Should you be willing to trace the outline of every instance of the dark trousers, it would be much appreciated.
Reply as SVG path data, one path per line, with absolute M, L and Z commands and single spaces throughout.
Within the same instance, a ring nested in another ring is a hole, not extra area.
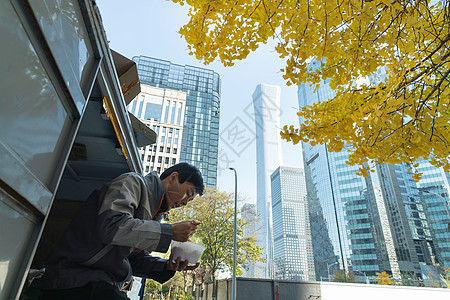
M 103 300 L 101 299 L 110 300 L 125 300 L 129 299 L 125 292 L 120 291 L 117 287 L 112 285 L 105 282 L 97 281 L 99 282 L 91 282 L 81 287 L 66 289 L 43 290 L 43 300 Z

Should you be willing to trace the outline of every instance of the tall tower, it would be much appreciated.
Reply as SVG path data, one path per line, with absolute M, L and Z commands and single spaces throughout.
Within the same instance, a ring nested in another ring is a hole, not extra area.
M 423 201 L 423 204 L 428 221 L 432 238 L 432 243 L 436 252 L 436 262 L 440 265 L 446 267 L 450 267 L 450 182 L 450 174 L 445 172 L 442 168 L 436 168 L 426 161 L 420 161 L 418 171 L 423 173 L 422 178 L 418 184 L 421 197 Z M 430 243 L 421 245 L 421 248 L 428 247 Z
M 340 153 L 328 152 L 325 145 L 312 146 L 308 143 L 303 143 L 305 168 L 311 174 L 310 179 L 315 188 L 316 195 L 322 209 L 323 216 L 334 251 L 334 256 L 325 260 L 327 271 L 332 270 L 331 266 L 337 263 L 341 269 L 350 270 L 357 276 L 370 276 L 382 271 L 391 272 L 395 280 L 414 272 L 417 277 L 421 276 L 421 264 L 432 264 L 433 254 L 428 231 L 428 225 L 417 187 L 408 172 L 405 164 L 394 165 L 377 165 L 371 167 L 376 171 L 366 178 L 355 175 L 359 167 L 346 165 L 348 145 Z M 327 100 L 335 96 L 327 81 L 321 83 L 315 92 L 306 84 L 299 86 L 298 97 L 300 107 Z M 383 79 L 383 69 L 367 79 L 370 82 L 376 82 Z M 320 245 L 324 242 L 314 240 L 323 236 L 313 235 L 313 246 Z M 320 62 L 311 62 L 311 69 L 320 68 Z M 317 253 L 323 249 L 314 249 Z M 321 268 L 322 275 L 325 268 Z
M 273 220 L 274 256 L 274 274 L 276 279 L 284 280 L 311 281 L 316 279 L 314 267 L 314 260 L 311 240 L 311 236 L 305 178 L 303 169 L 281 166 L 271 174 L 271 180 L 272 204 Z
M 136 56 L 132 58 L 137 64 L 139 78 L 141 83 L 157 87 L 186 92 L 186 103 L 184 121 L 184 130 L 181 142 L 180 161 L 190 163 L 198 167 L 202 173 L 206 185 L 210 187 L 216 186 L 217 180 L 218 154 L 219 126 L 219 119 L 221 84 L 219 74 L 209 69 L 185 65 L 174 64 L 169 61 L 143 56 Z
M 264 84 L 259 84 L 256 88 L 253 94 L 253 100 L 256 131 L 256 152 L 257 174 L 257 212 L 260 218 L 260 230 L 258 236 L 260 246 L 264 248 L 264 257 L 266 261 L 263 274 L 257 274 L 267 278 L 273 278 L 273 246 L 271 202 L 270 176 L 280 164 L 282 166 L 282 159 L 280 129 L 280 87 Z

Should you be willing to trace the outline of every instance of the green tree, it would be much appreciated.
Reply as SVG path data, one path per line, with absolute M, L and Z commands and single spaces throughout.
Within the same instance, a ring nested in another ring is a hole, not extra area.
M 160 299 L 160 297 L 162 286 L 161 284 L 155 281 L 150 279 L 146 279 L 145 284 L 144 294 L 144 298 L 145 300 L 156 299 Z
M 399 283 L 400 285 L 407 286 L 420 286 L 422 285 L 418 278 L 417 277 L 414 272 L 402 272 L 401 276 L 401 280 Z
M 193 238 L 193 240 L 201 244 L 206 247 L 201 260 L 201 264 L 199 268 L 191 272 L 191 283 L 194 284 L 196 280 L 203 284 L 209 277 L 215 284 L 217 271 L 231 271 L 233 263 L 234 210 L 234 196 L 214 189 L 207 188 L 205 193 L 202 197 L 197 197 L 186 206 L 175 210 L 171 211 L 170 216 L 171 222 L 191 219 L 201 222 Z M 243 267 L 252 262 L 263 261 L 261 254 L 263 249 L 256 245 L 256 236 L 244 236 L 244 227 L 250 225 L 249 221 L 238 217 L 237 222 L 237 274 L 242 274 Z
M 190 299 L 189 294 L 185 290 L 185 284 L 183 277 L 188 272 L 177 272 L 171 279 L 163 284 L 161 284 L 151 279 L 147 279 L 145 285 L 144 300 L 161 299 L 161 297 L 164 299 Z
M 353 272 L 352 271 L 348 271 L 346 272 L 342 270 L 336 270 L 331 279 L 332 282 L 342 282 L 351 283 L 356 282 L 355 276 Z
M 326 143 L 329 151 L 341 151 L 345 143 L 350 145 L 348 163 L 364 165 L 368 162 L 393 164 L 404 162 L 416 167 L 416 162 L 423 158 L 435 166 L 450 171 L 450 125 L 450 75 L 450 0 L 435 1 L 423 0 L 374 0 L 366 1 L 344 0 L 311 0 L 307 1 L 289 0 L 236 0 L 232 1 L 188 0 L 171 0 L 177 3 L 190 5 L 189 22 L 180 29 L 192 54 L 206 63 L 219 59 L 225 66 L 231 66 L 235 60 L 244 59 L 261 44 L 273 39 L 277 44 L 275 49 L 286 63 L 282 71 L 288 85 L 309 83 L 317 88 L 320 83 L 326 80 L 336 95 L 333 99 L 305 107 L 298 114 L 306 120 L 300 127 L 286 126 L 281 133 L 284 139 L 296 143 L 301 140 L 313 144 Z M 361 78 L 376 74 L 383 67 L 387 77 L 372 84 L 361 82 Z M 320 68 L 312 70 L 308 63 L 314 59 L 321 62 Z M 360 167 L 360 174 L 367 175 L 368 167 Z M 414 178 L 418 179 L 421 173 L 415 172 Z

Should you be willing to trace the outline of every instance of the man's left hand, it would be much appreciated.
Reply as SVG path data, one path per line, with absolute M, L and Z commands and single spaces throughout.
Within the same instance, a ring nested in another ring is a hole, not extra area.
M 181 262 L 181 258 L 180 256 L 178 257 L 177 258 L 175 262 L 173 262 L 173 254 L 172 252 L 167 263 L 167 269 L 173 271 L 183 271 L 192 270 L 196 269 L 199 265 L 199 263 L 196 264 L 192 266 L 188 266 L 189 260 L 184 260 L 186 261 Z

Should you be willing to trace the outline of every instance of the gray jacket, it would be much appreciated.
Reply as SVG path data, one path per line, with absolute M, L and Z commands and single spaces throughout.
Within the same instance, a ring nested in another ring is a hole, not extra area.
M 130 280 L 132 275 L 154 279 L 162 283 L 171 278 L 175 272 L 166 270 L 166 260 L 148 255 L 151 251 L 167 252 L 173 235 L 171 224 L 162 224 L 153 220 L 156 214 L 163 211 L 165 207 L 164 192 L 161 181 L 155 171 L 145 176 L 135 173 L 125 173 L 104 186 L 99 190 L 94 191 L 72 221 L 56 246 L 46 266 L 43 284 L 44 289 L 61 289 L 79 287 L 93 281 L 105 281 L 121 288 L 124 284 Z

